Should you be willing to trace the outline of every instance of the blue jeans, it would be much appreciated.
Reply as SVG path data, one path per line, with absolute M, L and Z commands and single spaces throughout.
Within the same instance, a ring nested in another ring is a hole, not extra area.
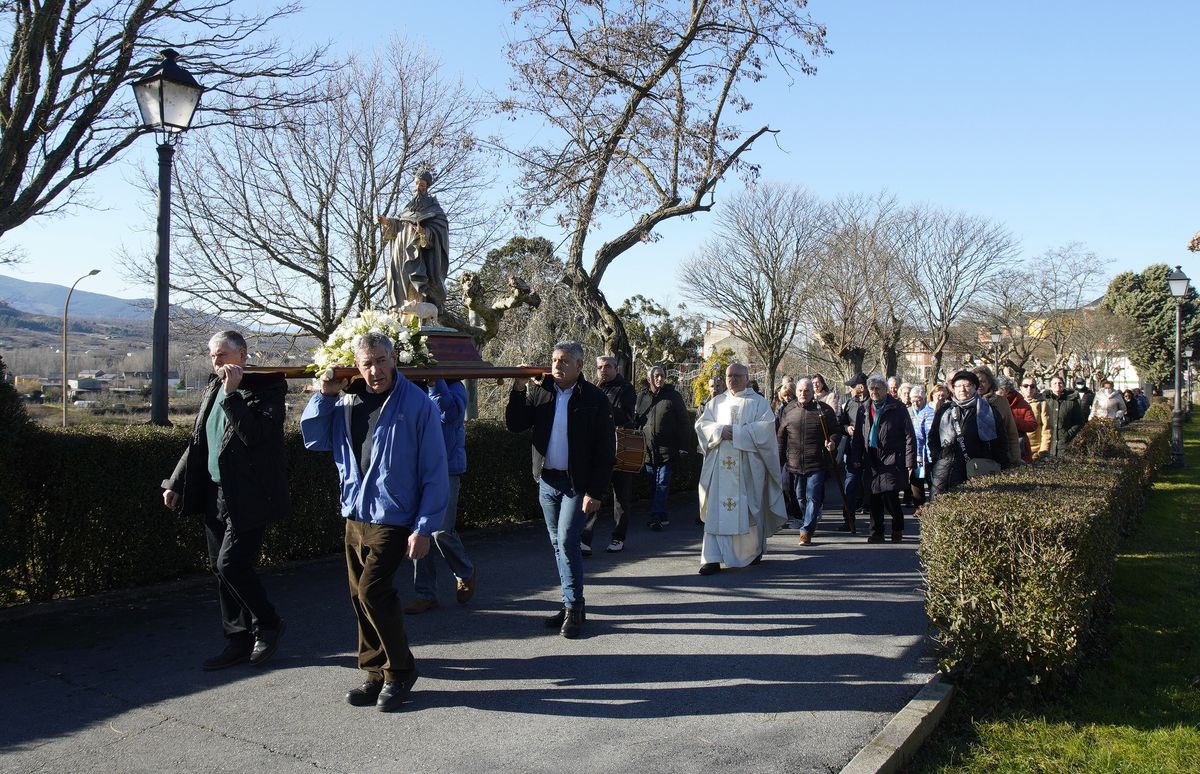
M 796 499 L 803 509 L 803 521 L 801 529 L 811 536 L 820 520 L 823 505 L 826 474 L 826 470 L 819 470 L 807 474 L 793 473 Z
M 539 499 L 554 552 L 562 589 L 562 600 L 566 607 L 575 608 L 583 605 L 583 560 L 581 546 L 581 535 L 586 521 L 582 508 L 584 494 L 574 490 L 567 474 L 543 470 L 539 488 Z
M 435 553 L 440 553 L 457 579 L 464 581 L 470 579 L 474 573 L 474 567 L 455 529 L 458 500 L 461 476 L 451 475 L 449 479 L 449 498 L 446 512 L 441 529 L 431 535 L 431 549 L 425 557 L 414 564 L 414 588 L 416 597 L 428 600 L 436 600 L 436 579 L 437 569 Z
M 651 521 L 656 522 L 666 521 L 668 517 L 667 508 L 667 501 L 671 482 L 672 466 L 669 461 L 660 465 L 647 464 L 644 469 L 653 479 L 653 494 L 650 509 Z

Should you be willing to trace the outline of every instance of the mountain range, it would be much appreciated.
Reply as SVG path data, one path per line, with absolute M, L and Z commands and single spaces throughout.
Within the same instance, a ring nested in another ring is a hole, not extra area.
M 61 316 L 69 287 L 48 283 L 24 281 L 10 276 L 0 275 L 0 299 L 16 310 L 38 315 Z M 153 316 L 153 299 L 124 299 L 83 290 L 77 288 L 71 296 L 70 317 L 115 321 L 150 321 Z

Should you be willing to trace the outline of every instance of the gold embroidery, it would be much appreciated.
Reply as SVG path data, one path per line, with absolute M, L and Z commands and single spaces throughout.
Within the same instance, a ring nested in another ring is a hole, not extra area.
M 737 464 L 734 459 L 730 456 L 726 456 L 721 463 L 727 470 L 733 469 Z

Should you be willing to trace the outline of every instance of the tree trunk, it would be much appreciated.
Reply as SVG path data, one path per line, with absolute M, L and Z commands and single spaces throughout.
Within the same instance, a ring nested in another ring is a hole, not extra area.
M 605 350 L 618 358 L 618 371 L 629 375 L 632 361 L 630 344 L 623 324 L 619 317 L 609 305 L 603 294 L 582 273 L 568 268 L 567 274 L 563 279 L 582 308 L 589 328 L 603 339 Z
M 889 377 L 897 375 L 899 357 L 896 347 L 892 345 L 881 347 L 880 354 L 880 359 L 883 366 L 884 376 Z
M 849 375 L 852 379 L 853 376 L 863 372 L 863 366 L 866 354 L 865 350 L 861 349 L 850 349 L 842 353 L 841 357 L 850 367 Z

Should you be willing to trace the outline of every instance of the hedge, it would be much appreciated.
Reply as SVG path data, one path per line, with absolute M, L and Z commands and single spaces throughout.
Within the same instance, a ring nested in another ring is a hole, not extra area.
M 926 588 L 927 614 L 936 632 L 941 667 L 963 683 L 1053 687 L 1072 679 L 1084 656 L 1103 645 L 1102 633 L 1111 610 L 1111 576 L 1120 535 L 1132 528 L 1156 471 L 1169 459 L 1170 423 L 1143 420 L 1119 429 L 1109 420 L 1093 420 L 1074 439 L 1066 455 L 966 483 L 922 508 L 920 556 Z
M 46 600 L 153 583 L 206 571 L 207 555 L 200 518 L 173 516 L 161 503 L 160 481 L 170 474 L 191 433 L 186 427 L 162 428 L 146 425 L 90 425 L 67 428 L 38 428 L 23 424 L 6 427 L 7 442 L 0 444 L 0 552 L 0 606 Z M 468 473 L 462 479 L 458 525 L 463 530 L 514 523 L 542 517 L 530 468 L 529 434 L 509 434 L 501 423 L 479 420 L 467 424 Z M 291 518 L 271 527 L 263 547 L 263 563 L 271 564 L 341 552 L 344 521 L 340 518 L 336 472 L 331 455 L 305 451 L 298 430 L 286 432 L 293 511 Z M 675 478 L 673 490 L 694 489 L 698 476 L 697 455 L 691 455 Z

